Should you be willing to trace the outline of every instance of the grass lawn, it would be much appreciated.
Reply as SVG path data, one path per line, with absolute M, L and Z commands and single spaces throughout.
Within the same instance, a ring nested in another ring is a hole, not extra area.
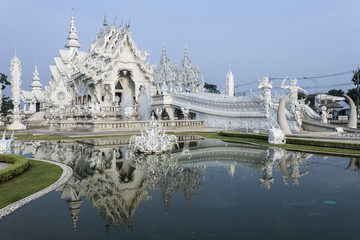
M 27 196 L 28 196 L 45 188 L 53 183 L 58 179 L 59 179 L 62 173 L 62 168 L 56 165 L 45 162 L 37 161 L 33 160 L 29 160 L 30 165 L 29 169 L 22 174 L 6 182 L 0 183 L 0 209 Z

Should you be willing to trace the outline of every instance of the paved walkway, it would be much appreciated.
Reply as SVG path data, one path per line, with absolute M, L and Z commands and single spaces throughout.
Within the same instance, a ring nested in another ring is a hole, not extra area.
M 3 162 L 0 162 L 0 170 L 5 168 L 11 165 L 11 164 Z

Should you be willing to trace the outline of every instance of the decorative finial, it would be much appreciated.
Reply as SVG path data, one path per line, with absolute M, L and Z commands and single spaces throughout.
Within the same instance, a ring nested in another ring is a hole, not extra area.
M 104 15 L 104 20 L 103 25 L 104 27 L 108 26 L 106 18 L 106 15 Z
M 76 30 L 74 22 L 74 8 L 72 8 L 72 12 L 70 28 L 69 34 L 67 39 L 69 40 L 65 47 L 71 49 L 69 50 L 76 49 L 77 49 L 81 47 L 81 46 L 78 42 L 78 37 L 76 33 Z
M 14 48 L 14 56 L 16 56 L 16 45 Z
M 39 73 L 37 69 L 37 64 L 35 64 L 35 69 L 33 74 L 36 78 L 39 74 Z

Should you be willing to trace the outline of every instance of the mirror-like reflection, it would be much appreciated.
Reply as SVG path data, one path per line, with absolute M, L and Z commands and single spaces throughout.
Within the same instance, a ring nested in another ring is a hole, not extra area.
M 177 229 L 187 229 L 180 238 L 194 238 L 197 233 L 207 234 L 201 239 L 223 236 L 223 238 L 232 239 L 239 235 L 240 228 L 245 239 L 268 236 L 269 231 L 259 233 L 250 227 L 260 224 L 268 228 L 273 232 L 276 227 L 285 224 L 288 236 L 297 231 L 299 224 L 308 222 L 308 228 L 319 223 L 319 218 L 327 223 L 320 229 L 327 229 L 334 216 L 328 218 L 329 211 L 323 208 L 325 204 L 335 205 L 344 212 L 347 218 L 353 214 L 346 209 L 354 209 L 348 200 L 356 197 L 358 174 L 354 175 L 359 169 L 359 158 L 342 159 L 292 151 L 274 147 L 270 148 L 243 144 L 237 144 L 191 136 L 183 136 L 178 139 L 178 146 L 170 153 L 155 155 L 136 154 L 128 149 L 129 138 L 88 139 L 84 140 L 30 141 L 13 141 L 13 152 L 38 159 L 45 159 L 65 163 L 74 169 L 74 176 L 56 192 L 51 193 L 17 211 L 20 217 L 10 216 L 1 222 L 0 229 L 1 233 L 8 232 L 6 227 L 24 221 L 23 225 L 33 229 L 32 221 L 37 225 L 32 210 L 42 214 L 40 219 L 58 219 L 60 231 L 64 231 L 59 239 L 69 237 L 69 231 L 88 240 L 88 232 L 102 224 L 102 228 L 113 238 L 119 227 L 129 233 L 121 237 L 138 239 L 151 234 L 152 238 L 175 237 Z M 61 212 L 50 214 L 43 210 L 44 203 Z M 308 232 L 320 238 L 328 231 L 322 231 L 322 235 L 317 235 L 318 230 Z M 282 232 L 271 235 L 275 240 L 282 236 Z M 104 235 L 94 232 L 93 238 L 98 239 Z M 156 235 L 163 224 L 167 226 L 161 229 L 161 235 Z M 337 213 L 336 219 L 344 215 Z M 55 226 L 47 223 L 51 229 Z
M 236 167 L 248 168 L 255 172 L 263 172 L 258 184 L 269 191 L 274 183 L 273 171 L 282 171 L 282 179 L 276 179 L 287 185 L 299 185 L 301 177 L 308 173 L 306 161 L 313 155 L 306 153 L 292 152 L 279 148 L 268 148 L 237 144 L 226 143 L 218 140 L 203 140 L 191 141 L 182 139 L 177 149 L 171 153 L 156 155 L 137 155 L 127 149 L 128 139 L 123 139 L 97 139 L 78 141 L 63 140 L 57 141 L 36 141 L 20 143 L 15 141 L 15 151 L 25 154 L 31 154 L 34 158 L 51 160 L 64 163 L 74 168 L 74 175 L 62 188 L 61 198 L 66 200 L 69 205 L 75 231 L 82 202 L 81 197 L 83 196 L 91 200 L 93 207 L 97 209 L 99 216 L 105 219 L 108 225 L 132 227 L 134 214 L 139 205 L 150 198 L 148 189 L 155 189 L 160 190 L 166 212 L 174 193 L 178 195 L 181 190 L 189 209 L 191 200 L 196 192 L 201 190 L 206 173 L 206 168 L 210 166 L 222 166 L 227 168 L 229 179 L 234 176 Z M 193 139 L 197 137 L 189 137 Z

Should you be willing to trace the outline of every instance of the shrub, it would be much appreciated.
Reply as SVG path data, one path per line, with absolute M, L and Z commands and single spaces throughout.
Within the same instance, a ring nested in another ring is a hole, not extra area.
M 0 182 L 8 180 L 15 176 L 20 174 L 24 172 L 29 166 L 29 163 L 28 158 L 19 155 L 1 154 L 0 155 L 0 162 L 4 162 L 11 163 L 12 165 L 8 167 L 1 170 L 0 171 Z
M 225 136 L 231 137 L 248 138 L 259 139 L 266 140 L 268 139 L 268 135 L 262 134 L 245 133 L 235 133 L 222 131 L 221 130 L 220 135 Z

